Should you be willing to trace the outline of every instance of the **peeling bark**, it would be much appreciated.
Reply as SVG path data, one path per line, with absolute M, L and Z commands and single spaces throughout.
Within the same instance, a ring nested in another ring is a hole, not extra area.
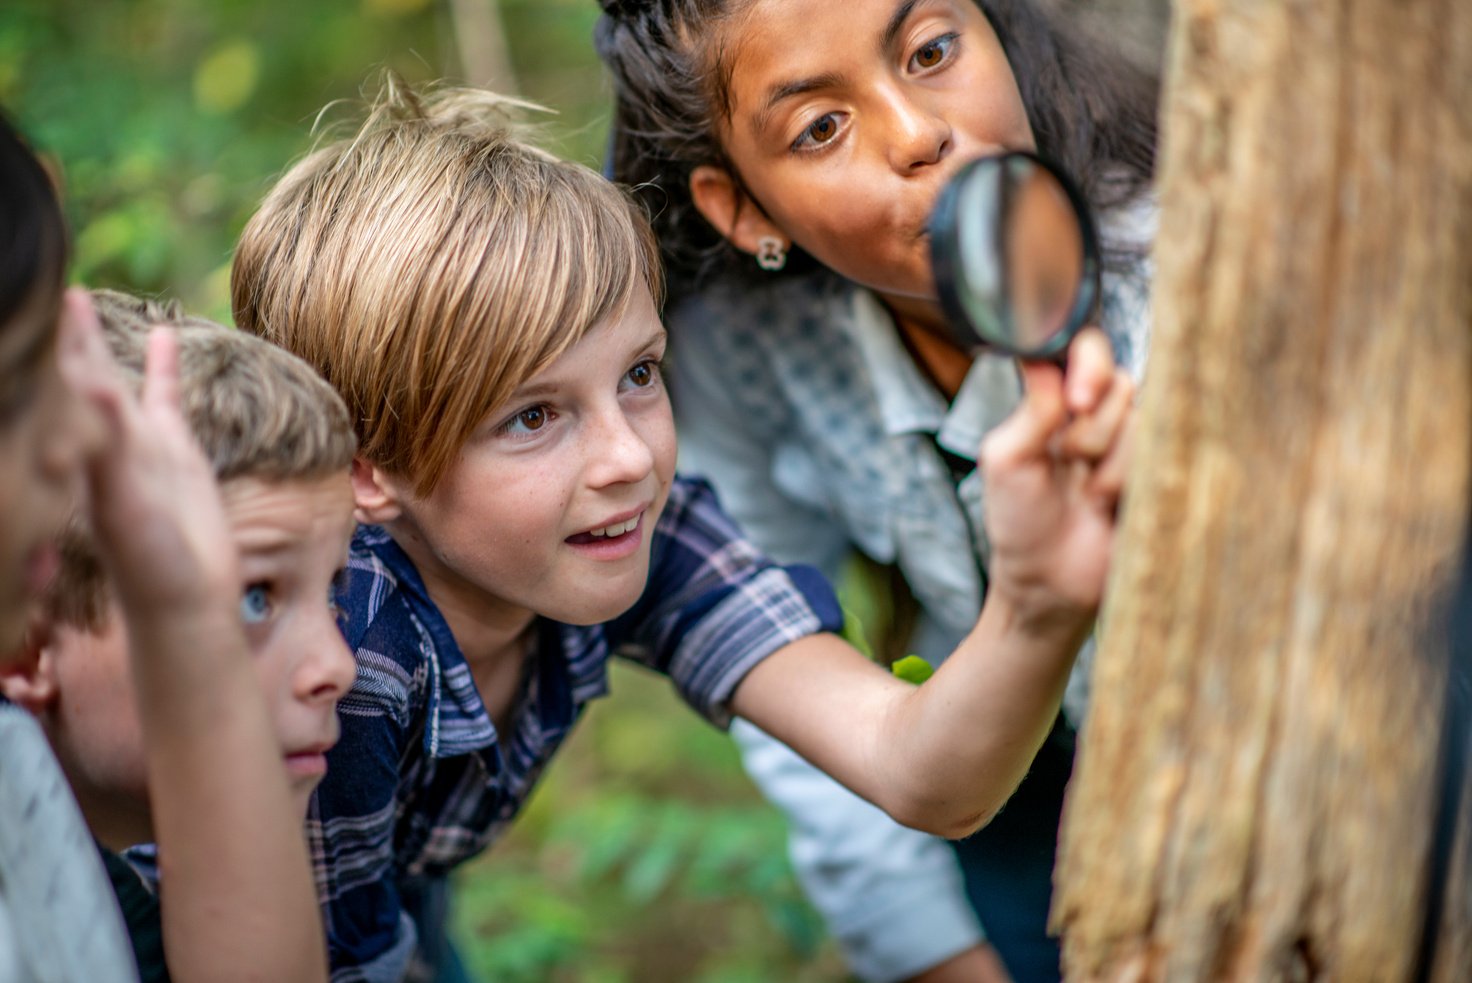
M 1140 406 L 1139 439 L 1078 769 L 1068 796 L 1053 916 L 1070 980 L 1404 980 L 1415 958 L 1434 805 L 1445 657 L 1430 628 L 1438 594 L 1454 571 L 1468 512 L 1472 441 L 1472 6 L 1460 0 L 1177 0 L 1168 49 L 1154 351 Z M 1472 979 L 1466 841 L 1450 889 L 1437 971 L 1442 979 Z

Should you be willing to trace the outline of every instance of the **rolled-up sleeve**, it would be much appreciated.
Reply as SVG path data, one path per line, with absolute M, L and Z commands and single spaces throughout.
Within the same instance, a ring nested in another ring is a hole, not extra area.
M 683 698 L 707 719 L 724 728 L 731 723 L 729 700 L 737 685 L 758 662 L 780 649 L 809 635 L 842 630 L 842 614 L 829 583 L 815 568 L 801 566 L 784 567 L 767 559 L 741 536 L 733 521 L 722 511 L 713 491 L 704 481 L 677 478 L 655 533 L 650 575 L 643 599 L 613 633 L 624 638 L 616 651 L 668 675 Z

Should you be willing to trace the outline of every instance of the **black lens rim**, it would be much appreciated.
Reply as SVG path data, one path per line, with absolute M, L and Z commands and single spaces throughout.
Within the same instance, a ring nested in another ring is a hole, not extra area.
M 981 157 L 967 163 L 948 181 L 938 198 L 929 223 L 931 260 L 936 292 L 953 340 L 962 350 L 970 352 L 983 348 L 1020 358 L 1033 360 L 1048 359 L 1065 351 L 1072 339 L 1087 324 L 1100 296 L 1100 253 L 1097 235 L 1087 202 L 1074 182 L 1053 162 L 1031 151 L 1009 151 L 1004 153 Z M 1078 293 L 1063 328 L 1045 344 L 1036 348 L 1023 348 L 1003 341 L 982 337 L 967 313 L 958 289 L 960 260 L 959 194 L 967 175 L 980 167 L 991 165 L 1006 166 L 1007 160 L 1024 158 L 1045 169 L 1059 182 L 1078 218 L 1083 246 L 1083 260 Z

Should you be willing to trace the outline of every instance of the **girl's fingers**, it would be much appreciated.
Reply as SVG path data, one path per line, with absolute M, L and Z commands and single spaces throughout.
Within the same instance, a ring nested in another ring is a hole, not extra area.
M 160 410 L 177 411 L 180 405 L 179 378 L 179 361 L 177 336 L 171 330 L 156 327 L 150 331 L 145 357 L 145 372 L 141 401 L 146 413 Z
M 1134 384 L 1123 370 L 1115 370 L 1112 382 L 1092 412 L 1077 416 L 1063 431 L 1059 449 L 1066 455 L 1088 460 L 1097 460 L 1105 457 L 1116 442 L 1124 423 L 1132 414 L 1134 395 Z
M 1087 494 L 1106 505 L 1111 507 L 1117 503 L 1122 493 L 1132 455 L 1133 436 L 1135 431 L 1135 418 L 1132 412 L 1123 421 L 1117 438 L 1106 456 L 1097 464 L 1084 487 Z
M 1066 375 L 1066 399 L 1068 411 L 1075 415 L 1090 414 L 1109 391 L 1116 371 L 1111 344 L 1102 331 L 1096 327 L 1089 327 L 1080 332 L 1069 346 Z
M 1055 364 L 1039 362 L 1021 362 L 1024 387 L 1023 401 L 1007 420 L 990 432 L 983 441 L 979 458 L 984 472 L 1014 465 L 1034 459 L 1047 453 L 1050 440 L 1066 420 L 1067 414 L 1063 392 L 1063 374 Z
M 114 365 L 88 293 L 80 287 L 66 290 L 58 323 L 57 352 L 59 371 L 77 397 L 77 411 L 86 417 L 76 425 L 95 431 L 96 441 L 106 440 L 121 427 L 121 416 L 127 409 L 122 384 Z

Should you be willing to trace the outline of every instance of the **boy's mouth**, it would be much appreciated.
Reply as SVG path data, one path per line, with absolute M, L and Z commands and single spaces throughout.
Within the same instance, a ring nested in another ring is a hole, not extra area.
M 292 777 L 320 777 L 327 772 L 326 754 L 336 741 L 312 746 L 293 752 L 287 753 L 284 757 L 288 772 Z
M 614 559 L 626 555 L 637 548 L 643 537 L 643 520 L 646 509 L 639 510 L 614 517 L 598 527 L 567 537 L 565 541 L 568 545 L 579 548 L 579 552 L 599 558 Z
M 599 527 L 567 537 L 566 542 L 575 545 L 588 545 L 617 539 L 628 535 L 637 529 L 644 513 L 644 508 L 624 516 L 616 517 Z

